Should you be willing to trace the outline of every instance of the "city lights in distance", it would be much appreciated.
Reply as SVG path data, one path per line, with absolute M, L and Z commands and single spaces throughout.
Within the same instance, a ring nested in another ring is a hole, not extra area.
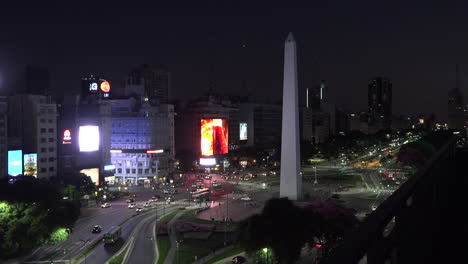
M 79 144 L 80 152 L 85 152 L 98 151 L 100 142 L 99 127 L 97 126 L 80 126 L 79 129 Z
M 228 153 L 228 127 L 227 120 L 223 119 L 201 119 L 201 155 L 205 156 L 209 156 Z
M 207 166 L 211 166 L 216 165 L 216 159 L 214 158 L 200 158 L 200 165 Z

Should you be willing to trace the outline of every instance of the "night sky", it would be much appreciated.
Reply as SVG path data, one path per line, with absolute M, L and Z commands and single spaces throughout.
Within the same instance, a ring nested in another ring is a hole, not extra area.
M 277 101 L 281 96 L 282 80 L 283 43 L 289 31 L 293 32 L 298 43 L 299 81 L 301 94 L 322 79 L 328 81 L 330 101 L 349 110 L 365 110 L 367 106 L 367 85 L 372 78 L 379 75 L 388 77 L 393 82 L 394 113 L 426 113 L 435 112 L 440 119 L 445 120 L 447 112 L 447 91 L 455 86 L 455 64 L 460 63 L 462 91 L 468 95 L 468 4 L 461 1 L 438 1 L 432 4 L 424 1 L 373 1 L 308 1 L 317 3 L 306 5 L 292 5 L 286 0 L 282 6 L 269 1 L 267 5 L 253 4 L 248 1 L 191 1 L 192 5 L 181 3 L 163 6 L 157 1 L 125 1 L 123 5 L 115 1 L 58 1 L 56 5 L 47 0 L 40 5 L 4 6 L 0 7 L 0 94 L 8 94 L 22 87 L 22 74 L 26 63 L 44 65 L 50 70 L 52 88 L 59 94 L 77 92 L 80 84 L 80 76 L 89 73 L 99 74 L 111 80 L 114 88 L 122 87 L 125 74 L 143 62 L 173 72 L 174 87 L 170 97 L 185 100 L 204 93 L 208 90 L 210 79 L 214 79 L 215 90 L 232 94 L 264 96 Z M 214 74 L 210 73 L 210 65 L 214 65 Z

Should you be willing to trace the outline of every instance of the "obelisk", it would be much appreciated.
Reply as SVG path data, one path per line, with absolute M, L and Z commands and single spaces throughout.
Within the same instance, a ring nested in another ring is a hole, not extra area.
M 292 33 L 289 33 L 285 42 L 284 61 L 283 90 L 282 123 L 281 152 L 281 163 L 280 186 L 280 197 L 287 197 L 292 200 L 298 200 L 302 198 L 302 177 L 300 173 L 300 155 L 299 132 L 299 116 L 297 66 L 296 51 L 296 43 Z

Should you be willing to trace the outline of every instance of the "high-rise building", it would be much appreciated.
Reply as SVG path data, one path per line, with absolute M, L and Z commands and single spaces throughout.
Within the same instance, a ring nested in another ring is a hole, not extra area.
M 111 162 L 115 167 L 115 182 L 122 184 L 132 184 L 149 182 L 157 178 L 161 179 L 170 175 L 175 157 L 174 140 L 174 109 L 173 105 L 163 104 L 154 106 L 145 101 L 141 102 L 133 98 L 128 99 L 112 100 L 112 112 L 111 155 Z
M 151 101 L 155 100 L 154 101 L 161 104 L 167 104 L 169 101 L 169 93 L 171 89 L 172 83 L 171 77 L 171 73 L 167 71 L 151 67 L 145 64 L 133 70 L 127 77 L 125 88 L 125 95 L 129 96 L 136 95 L 146 97 Z
M 26 82 L 26 94 L 40 95 L 44 95 L 46 96 L 51 95 L 50 86 L 50 79 L 49 72 L 47 68 L 36 65 L 27 65 L 26 68 L 25 78 Z
M 306 94 L 306 107 L 302 109 L 301 115 L 302 133 L 302 140 L 308 141 L 314 144 L 326 142 L 330 136 L 336 134 L 336 112 L 335 105 L 331 103 L 325 98 L 327 87 L 324 81 L 320 81 L 322 82 L 311 90 L 307 89 Z
M 466 113 L 464 109 L 464 102 L 462 92 L 460 91 L 460 87 L 459 70 L 457 64 L 456 69 L 456 83 L 455 88 L 449 90 L 448 97 L 448 128 L 450 129 L 463 130 L 466 125 L 465 123 Z
M 57 108 L 56 104 L 52 102 L 50 96 L 24 94 L 22 95 L 15 95 L 8 98 L 8 134 L 19 138 L 19 143 L 17 147 L 22 150 L 22 154 L 27 154 L 36 155 L 37 167 L 36 177 L 49 179 L 57 176 Z
M 368 86 L 368 102 L 369 122 L 369 127 L 375 127 L 376 130 L 381 130 L 390 129 L 391 125 L 392 113 L 392 83 L 388 79 L 381 77 L 376 77 Z
M 7 113 L 7 97 L 1 96 L 0 97 L 0 178 L 3 178 L 7 176 L 7 167 L 8 141 L 8 137 L 7 130 L 8 132 L 7 120 L 8 122 Z

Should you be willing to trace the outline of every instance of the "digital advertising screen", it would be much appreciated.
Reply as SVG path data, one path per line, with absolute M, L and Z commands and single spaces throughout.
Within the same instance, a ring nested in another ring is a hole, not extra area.
M 216 159 L 214 158 L 200 158 L 200 165 L 207 166 L 212 166 L 216 165 Z
M 30 176 L 37 177 L 37 154 L 35 153 L 31 154 L 24 154 L 23 158 L 24 162 L 24 176 Z
M 209 156 L 228 153 L 228 131 L 227 120 L 223 119 L 201 119 L 201 155 L 205 156 Z
M 22 150 L 11 150 L 9 151 L 8 152 L 8 175 L 13 176 L 23 175 L 23 164 L 22 159 L 23 157 Z
M 82 169 L 80 172 L 90 177 L 93 183 L 95 183 L 95 185 L 99 185 L 99 168 L 90 168 L 88 169 Z
M 62 144 L 70 144 L 72 143 L 71 130 L 69 129 L 65 129 L 63 132 L 63 137 Z
M 239 128 L 240 129 L 239 132 L 240 132 L 239 134 L 240 140 L 246 140 L 248 139 L 247 134 L 247 123 L 240 123 Z
M 80 152 L 85 152 L 98 151 L 100 142 L 99 128 L 98 126 L 94 126 L 88 125 L 90 126 L 80 126 L 79 129 L 79 134 L 78 138 L 79 142 L 79 146 Z

